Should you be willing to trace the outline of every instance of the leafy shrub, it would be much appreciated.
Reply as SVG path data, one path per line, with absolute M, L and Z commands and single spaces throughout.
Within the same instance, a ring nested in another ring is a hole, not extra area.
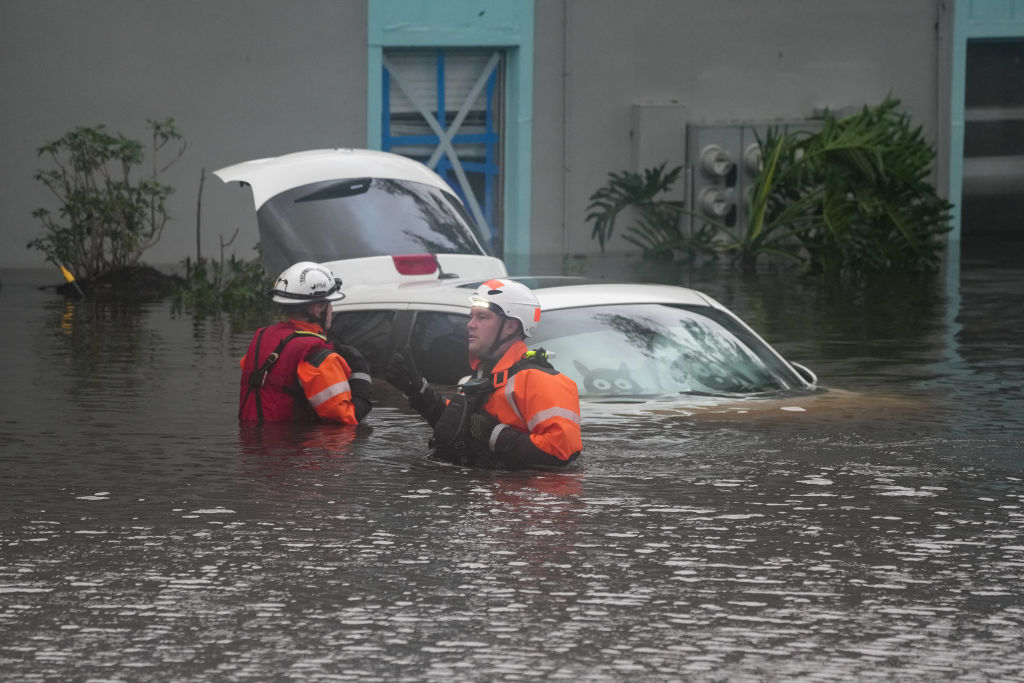
M 887 271 L 932 271 L 937 268 L 944 245 L 942 236 L 950 230 L 951 204 L 938 196 L 928 180 L 936 153 L 923 137 L 921 127 L 911 127 L 909 116 L 898 111 L 899 100 L 888 98 L 880 105 L 841 119 L 826 112 L 822 131 L 793 145 L 791 172 L 778 189 L 778 195 L 812 197 L 811 205 L 807 207 L 813 219 L 792 227 L 806 253 L 808 267 L 817 272 L 857 274 Z
M 258 321 L 266 320 L 272 313 L 273 308 L 267 293 L 271 283 L 259 258 L 251 261 L 245 261 L 232 255 L 226 260 L 216 261 L 201 257 L 194 262 L 185 260 L 186 277 L 173 294 L 172 305 L 177 310 L 185 310 L 198 317 L 216 316 L 224 311 L 234 318 Z
M 39 148 L 39 156 L 48 156 L 57 168 L 38 172 L 33 176 L 48 188 L 61 204 L 56 216 L 45 208 L 37 208 L 32 214 L 42 222 L 44 234 L 27 245 L 44 253 L 48 259 L 71 269 L 78 277 L 93 280 L 108 272 L 136 264 L 144 251 L 158 242 L 168 219 L 167 200 L 175 189 L 157 179 L 182 156 L 187 146 L 171 117 L 161 121 L 147 121 L 152 134 L 151 150 L 152 170 L 138 179 L 132 177 L 144 160 L 144 144 L 119 134 L 111 135 L 103 126 L 75 128 L 62 137 Z M 159 153 L 172 143 L 178 149 L 170 161 L 159 167 L 157 159 Z

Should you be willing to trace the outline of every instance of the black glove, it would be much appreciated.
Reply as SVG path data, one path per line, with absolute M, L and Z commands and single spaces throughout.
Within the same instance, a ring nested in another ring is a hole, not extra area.
M 334 346 L 336 352 L 343 357 L 350 368 L 353 375 L 365 375 L 365 377 L 359 377 L 359 379 L 369 379 L 371 372 L 369 363 L 356 347 L 348 345 L 336 344 Z
M 485 411 L 476 411 L 471 414 L 469 418 L 469 434 L 472 439 L 488 444 L 494 429 L 501 423 Z
M 424 388 L 424 380 L 412 359 L 410 347 L 406 346 L 401 352 L 394 353 L 385 371 L 385 377 L 388 382 L 407 396 L 412 397 L 422 392 Z
M 351 371 L 348 379 L 357 421 L 361 422 L 372 409 L 371 396 L 371 390 L 372 382 L 369 363 L 356 347 L 334 343 L 334 349 L 346 361 Z
M 467 407 L 466 398 L 461 395 L 456 395 L 451 399 L 434 426 L 433 439 L 435 446 L 440 447 L 450 446 L 465 438 L 467 414 Z

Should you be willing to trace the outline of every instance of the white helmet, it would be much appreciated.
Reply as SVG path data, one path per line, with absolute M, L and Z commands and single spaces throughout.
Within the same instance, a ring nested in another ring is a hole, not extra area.
M 320 301 L 336 301 L 345 297 L 339 290 L 343 280 L 335 277 L 327 267 L 313 262 L 299 262 L 286 269 L 278 278 L 270 293 L 274 302 L 289 305 L 303 304 Z
M 527 286 L 512 280 L 502 280 L 492 279 L 479 286 L 470 298 L 471 307 L 484 307 L 506 317 L 517 319 L 521 322 L 525 336 L 530 337 L 539 322 L 541 314 L 540 304 L 534 293 Z

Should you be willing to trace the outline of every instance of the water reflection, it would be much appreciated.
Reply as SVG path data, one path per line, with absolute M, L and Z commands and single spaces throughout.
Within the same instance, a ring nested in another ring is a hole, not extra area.
M 703 288 L 749 321 L 786 355 L 808 362 L 833 389 L 825 403 L 708 405 L 685 411 L 585 406 L 583 468 L 568 474 L 465 470 L 424 459 L 428 428 L 384 390 L 366 426 L 240 429 L 236 419 L 238 368 L 250 332 L 175 316 L 163 301 L 120 308 L 62 301 L 4 273 L 0 312 L 8 322 L 3 371 L 10 384 L 0 417 L 4 477 L 0 511 L 0 661 L 11 680 L 476 680 L 550 678 L 597 680 L 1014 680 L 1023 673 L 1024 595 L 1018 575 L 1024 563 L 1024 417 L 1019 410 L 1024 358 L 1016 294 L 1023 278 L 1020 270 L 965 274 L 955 329 L 948 327 L 942 285 L 922 284 L 846 298 L 768 273 L 761 279 L 708 281 Z
M 358 438 L 365 438 L 374 431 L 371 426 L 332 425 L 279 423 L 253 424 L 240 423 L 238 428 L 239 434 L 239 451 L 257 461 L 299 459 L 311 467 L 317 467 L 320 459 L 343 458 L 351 455 L 352 446 Z

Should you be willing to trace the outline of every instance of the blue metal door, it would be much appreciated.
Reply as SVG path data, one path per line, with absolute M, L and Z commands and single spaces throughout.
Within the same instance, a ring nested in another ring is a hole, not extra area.
M 400 50 L 385 50 L 383 59 L 382 149 L 416 159 L 433 169 L 453 187 L 468 208 L 477 225 L 481 240 L 494 254 L 502 253 L 502 199 L 501 126 L 503 54 L 499 51 L 454 49 Z

